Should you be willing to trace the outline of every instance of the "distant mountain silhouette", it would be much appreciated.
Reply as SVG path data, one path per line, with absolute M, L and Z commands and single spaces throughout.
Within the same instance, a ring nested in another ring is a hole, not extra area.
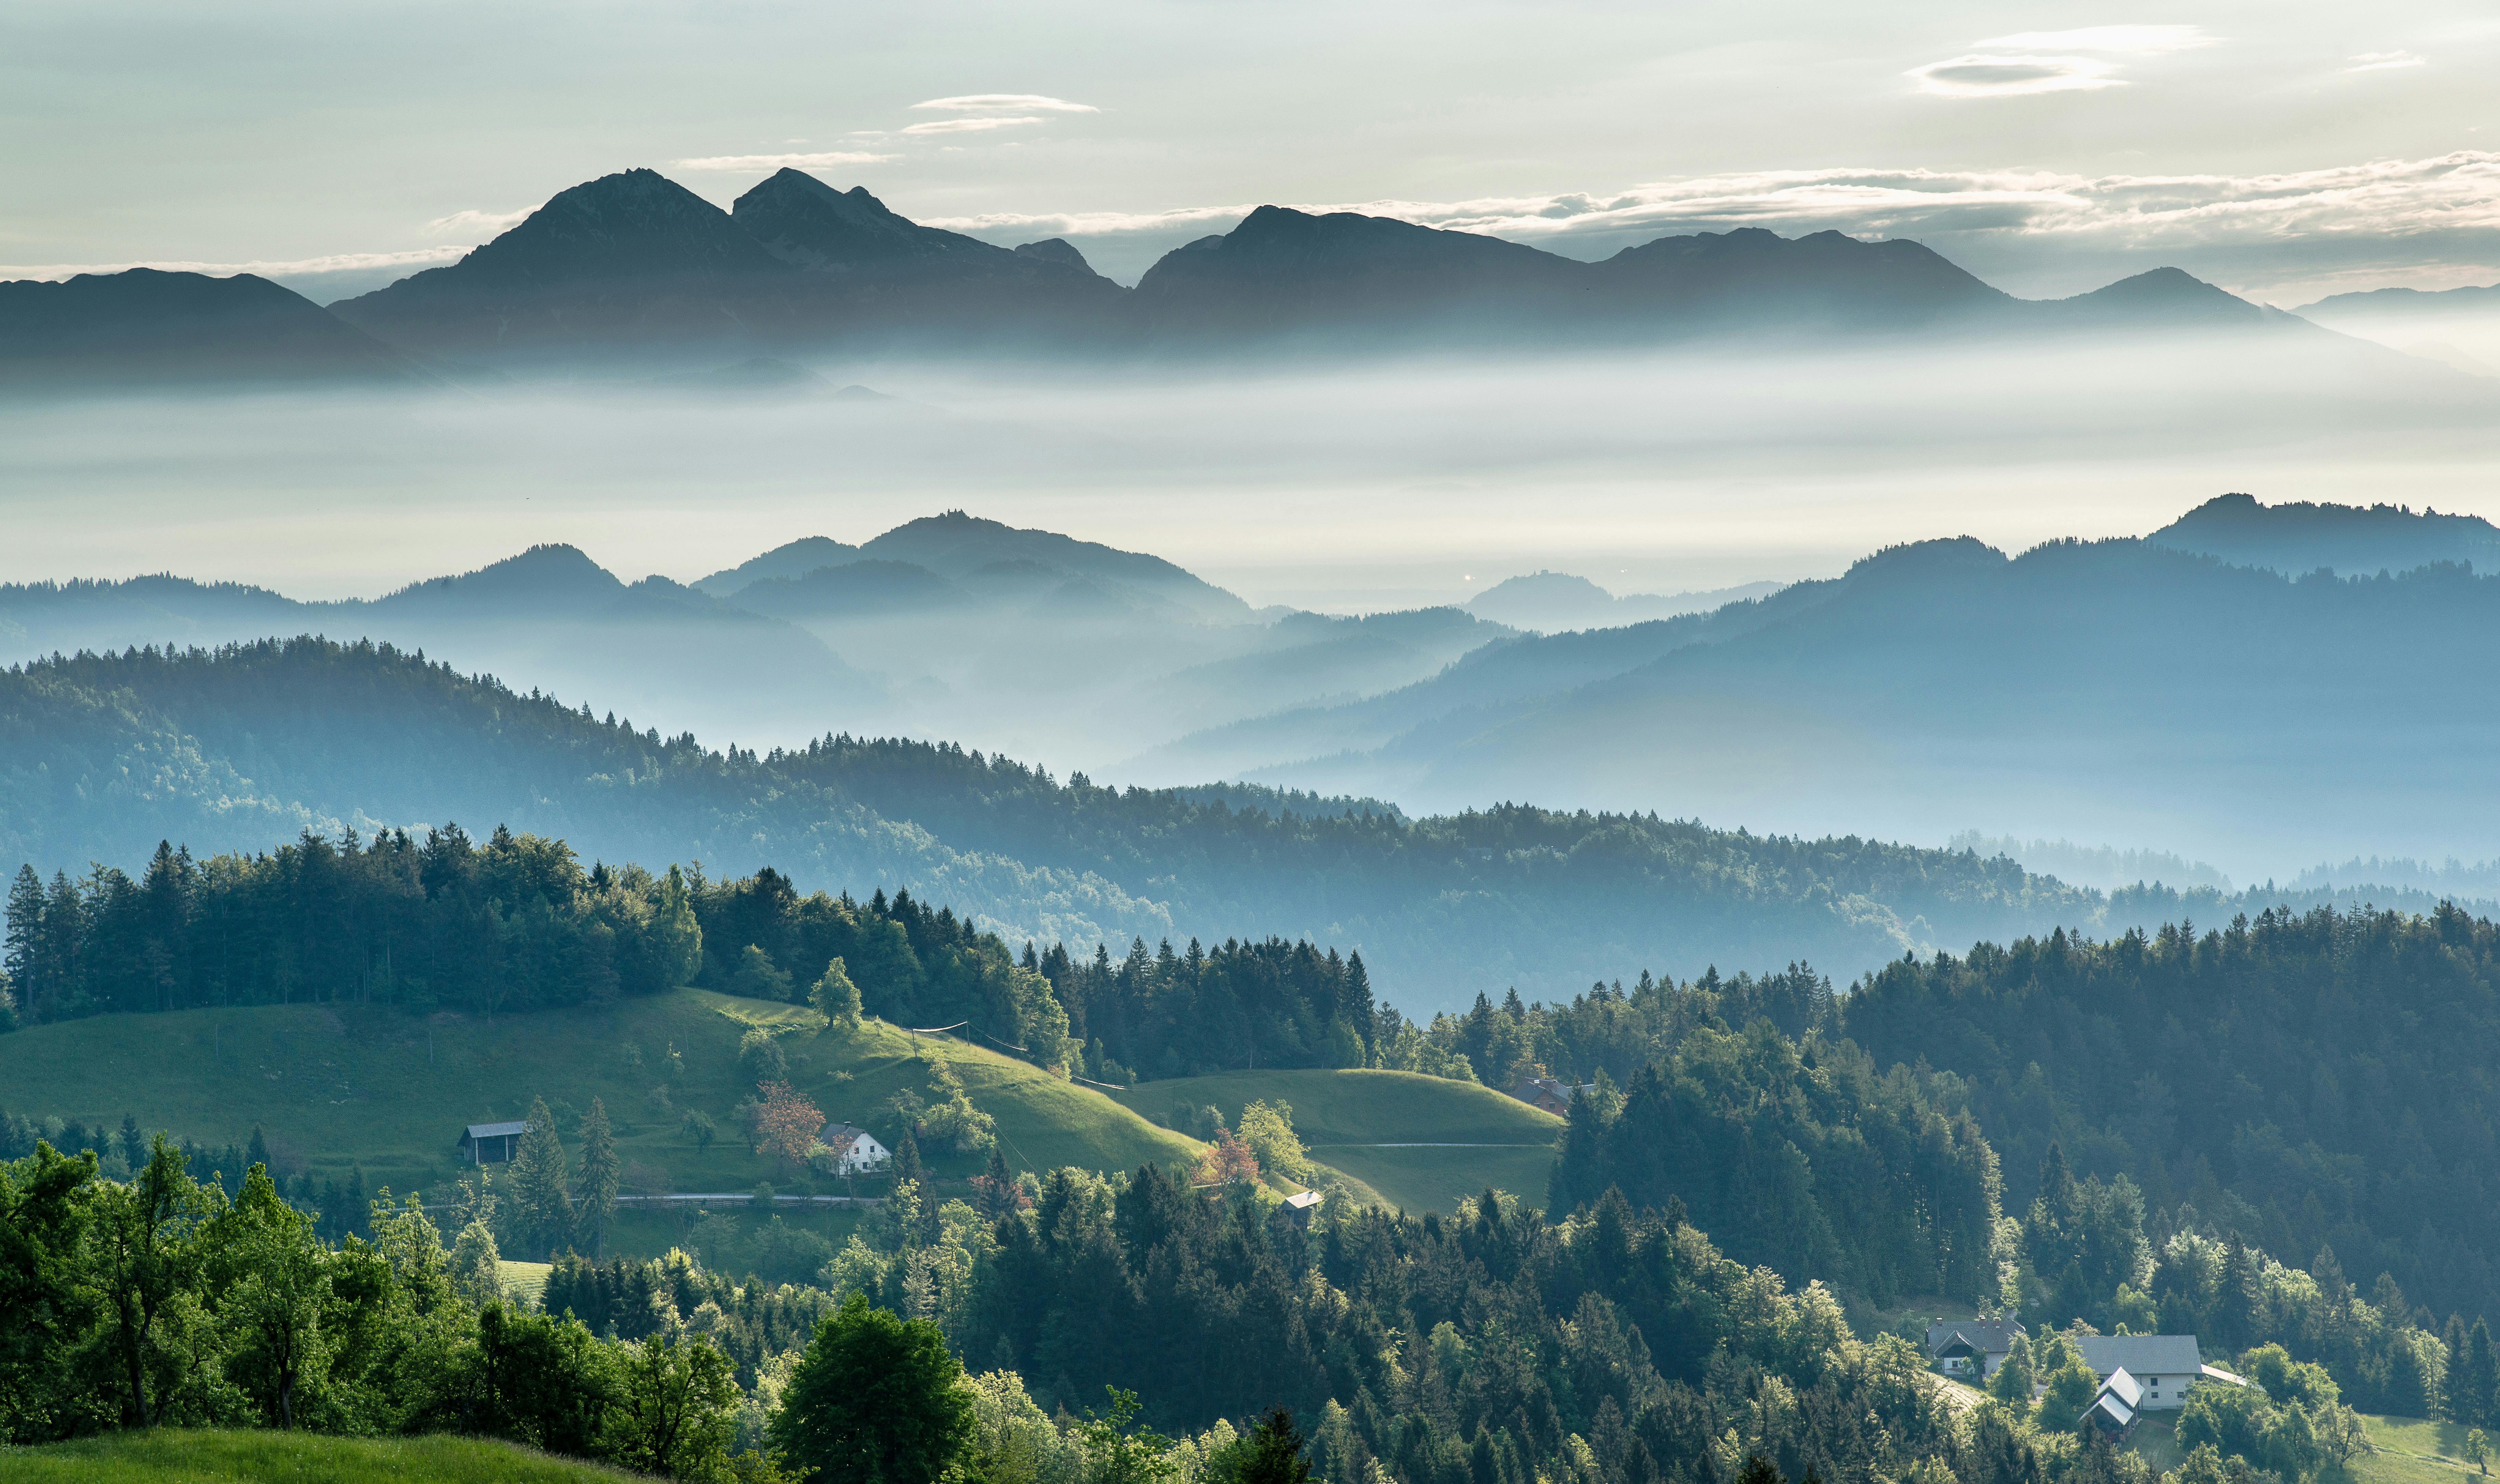
M 61 282 L 31 280 L 0 282 L 0 385 L 109 382 L 409 382 L 423 378 L 399 352 L 284 287 L 248 274 L 222 278 L 141 268 L 113 274 L 82 274 Z
M 1523 342 L 1560 345 L 1646 344 L 1693 336 L 1819 335 L 1923 330 L 2015 332 L 2066 329 L 2245 329 L 2302 324 L 2296 318 L 2236 298 L 2177 269 L 2159 269 L 2066 301 L 2023 301 L 1997 290 L 1919 244 L 1899 239 L 1869 243 L 1828 230 L 1791 240 L 1760 228 L 1658 239 L 1593 264 L 1485 236 L 1346 213 L 1315 214 L 1266 205 L 1228 234 L 1203 238 L 1165 254 L 1138 282 L 1133 307 L 1146 342 L 1232 347 L 1249 340 L 1309 343 Z
M 641 379 L 675 372 L 693 388 L 743 394 L 813 387 L 809 354 L 1229 354 L 1261 346 L 1360 353 L 1517 346 L 1623 348 L 1701 337 L 1794 342 L 1856 335 L 2308 330 L 2304 323 L 2165 267 L 2062 302 L 2015 300 L 1913 241 L 1862 241 L 1829 230 L 1789 240 L 1760 227 L 1658 239 L 1592 263 L 1488 236 L 1379 216 L 1260 206 L 1233 229 L 1165 253 L 1131 291 L 1100 276 L 1061 238 L 1004 247 L 909 220 L 862 187 L 840 190 L 798 170 L 778 170 L 724 211 L 648 169 L 633 169 L 574 186 L 458 261 L 331 306 L 337 318 L 452 375 L 493 365 L 550 365 Z M 73 353 L 71 344 L 30 340 L 15 358 L 36 364 Z
M 307 633 L 393 643 L 458 665 L 577 695 L 595 692 L 639 721 L 672 727 L 737 716 L 748 730 L 788 732 L 877 725 L 886 717 L 882 688 L 805 630 L 658 577 L 628 584 L 571 545 L 542 545 L 470 573 L 417 582 L 371 601 L 300 602 L 262 589 L 156 576 L 125 581 L 0 585 L 0 662 L 27 660 L 49 652 L 169 643 L 207 645 Z
M 2090 292 L 2047 304 L 2063 322 L 2100 327 L 2173 330 L 2236 330 L 2283 326 L 2312 329 L 2300 317 L 2246 301 L 2175 268 L 2163 267 L 2134 276 Z
M 2151 544 L 2213 555 L 2230 564 L 2270 568 L 2295 577 L 2325 568 L 2345 575 L 2402 572 L 2439 562 L 2465 563 L 2483 575 L 2500 575 L 2500 529 L 2479 516 L 2441 513 L 2384 504 L 2360 507 L 2302 502 L 2264 506 L 2244 492 L 2219 496 L 2145 538 Z
M 2429 315 L 2459 313 L 2485 313 L 2500 310 L 2500 283 L 2477 286 L 2464 286 L 2444 290 L 2422 290 L 2407 287 L 2391 287 L 2332 295 L 2300 308 L 2293 312 L 2305 317 Z
M 753 611 L 795 620 L 850 617 L 867 614 L 899 615 L 956 605 L 967 600 L 964 591 L 948 579 L 911 563 L 865 558 L 837 566 L 824 566 L 798 577 L 769 577 L 739 589 L 730 601 Z
M 1691 620 L 1493 645 L 1436 678 L 1361 707 L 1397 735 L 1367 742 L 1331 710 L 1228 728 L 1237 746 L 1255 733 L 1280 764 L 1243 772 L 1262 782 L 1379 792 L 1413 809 L 1538 792 L 1564 806 L 1637 808 L 1783 830 L 1801 820 L 1878 836 L 1941 839 L 1976 819 L 2039 835 L 2160 841 L 2212 858 L 2337 859 L 2368 841 L 2402 841 L 2415 854 L 2473 856 L 2500 827 L 2500 798 L 2483 785 L 2500 695 L 2470 678 L 2500 663 L 2500 581 L 2447 565 L 2385 577 L 2292 577 L 2137 540 L 2050 543 L 2015 558 L 1965 538 L 1885 550 L 1831 582 L 1801 583 L 1735 611 L 1754 620 L 1731 626 Z M 1607 647 L 1626 669 L 1574 682 L 1570 661 Z M 1213 738 L 1166 750 L 1179 762 L 1207 761 Z M 1518 676 L 1509 698 L 1477 682 L 1490 672 Z
M 1492 237 L 1347 213 L 1316 214 L 1262 205 L 1229 233 L 1202 238 L 1165 254 L 1140 278 L 1134 305 L 1139 328 L 1150 338 L 1235 337 L 1296 331 L 1372 334 L 1391 325 L 1409 334 L 1460 324 L 1471 331 L 1530 332 L 1583 314 L 1595 286 L 1588 265 Z
M 408 349 L 455 359 L 488 353 L 550 353 L 616 343 L 717 350 L 768 343 L 773 326 L 791 314 L 791 269 L 710 203 L 650 170 L 638 169 L 601 178 L 559 193 L 522 222 L 450 265 L 423 271 L 387 287 L 331 306 L 340 316 Z
M 1042 531 L 1014 528 L 958 511 L 914 520 L 872 540 L 861 548 L 861 556 L 910 563 L 959 580 L 996 564 L 1024 561 L 1070 577 L 1135 590 L 1182 608 L 1204 621 L 1238 622 L 1249 618 L 1249 607 L 1239 598 L 1161 558 Z
M 715 596 L 725 597 L 751 583 L 770 577 L 796 577 L 819 568 L 856 560 L 859 547 L 823 537 L 808 537 L 778 546 L 734 568 L 724 569 L 696 581 L 692 586 Z
M 1706 610 L 1778 590 L 1783 584 L 1767 580 L 1709 591 L 1617 596 L 1585 577 L 1547 571 L 1509 578 L 1474 596 L 1464 607 L 1467 612 L 1516 628 L 1544 633 L 1623 626 Z
M 1904 239 L 1866 242 L 1828 230 L 1791 240 L 1761 228 L 1742 228 L 1725 233 L 1664 238 L 1625 249 L 1594 266 L 1615 296 L 1652 319 L 1666 317 L 1693 329 L 1731 326 L 1841 329 L 1904 328 L 1955 322 L 1981 323 L 2021 304 L 1921 245 Z

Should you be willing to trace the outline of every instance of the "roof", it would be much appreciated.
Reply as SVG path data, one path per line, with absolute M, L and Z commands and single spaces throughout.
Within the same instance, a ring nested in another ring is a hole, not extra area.
M 2122 1430 L 2133 1421 L 2136 1409 L 2122 1400 L 2112 1390 L 2105 1389 L 2098 1394 L 2085 1414 L 2087 1418 L 2097 1412 L 2108 1418 L 2119 1428 Z
M 1972 1354 L 2010 1354 L 2014 1338 L 2026 1333 L 2019 1320 L 1972 1320 L 1936 1323 L 1927 1328 L 1927 1349 L 1930 1356 L 1941 1357 L 1956 1339 L 1961 1340 Z
M 529 1126 L 526 1121 L 506 1122 L 467 1125 L 465 1137 L 473 1140 L 484 1138 L 520 1135 L 526 1132 Z
M 2251 1384 L 2245 1377 L 2221 1369 L 2210 1366 L 2199 1367 L 2200 1378 L 2233 1386 L 2245 1387 Z
M 1285 1198 L 1284 1205 L 1297 1211 L 1305 1211 L 1314 1208 L 1322 1203 L 1322 1195 L 1313 1191 L 1306 1191 Z
M 2142 1388 L 2133 1376 L 2122 1367 L 2108 1375 L 2101 1384 L 2101 1391 L 2118 1397 L 2131 1409 L 2141 1404 Z
M 2080 1336 L 2073 1341 L 2087 1365 L 2103 1377 L 2122 1369 L 2136 1377 L 2176 1375 L 2194 1378 L 2203 1365 L 2195 1336 L 2188 1335 L 2154 1336 Z

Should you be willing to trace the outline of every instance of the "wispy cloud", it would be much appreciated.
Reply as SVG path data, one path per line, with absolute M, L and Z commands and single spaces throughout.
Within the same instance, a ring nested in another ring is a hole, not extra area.
M 1039 124 L 1047 121 L 1038 115 L 970 115 L 920 122 L 905 126 L 900 133 L 906 136 L 918 136 L 979 132 Z
M 804 170 L 886 163 L 896 159 L 896 155 L 855 151 L 828 151 L 824 152 L 736 155 L 680 159 L 671 162 L 674 168 L 695 171 L 743 172 L 788 168 Z
M 1906 74 L 1919 82 L 1922 92 L 1956 98 L 2004 97 L 2064 91 L 2089 90 L 2126 85 L 2124 80 L 2115 77 L 2116 65 L 2098 58 L 2020 54 L 1972 53 L 1924 65 Z
M 427 267 L 455 260 L 471 249 L 465 246 L 445 246 L 393 252 L 344 253 L 288 261 L 214 262 L 186 260 L 150 260 L 102 264 L 0 266 L 0 280 L 62 280 L 81 274 L 111 274 L 140 268 L 220 277 L 247 274 L 276 279 L 332 273 Z
M 1400 200 L 1300 204 L 1310 212 L 1349 211 L 1530 242 L 1653 235 L 1762 225 L 1791 235 L 1828 228 L 1865 237 L 1978 232 L 2035 237 L 2093 238 L 2110 247 L 2186 247 L 2325 237 L 2392 237 L 2455 229 L 2500 230 L 2500 151 L 2459 151 L 2426 159 L 2378 161 L 2270 175 L 2087 176 L 2045 171 L 1951 171 L 1845 168 L 1714 175 L 1645 183 L 1609 193 L 1575 192 L 1438 202 Z M 1138 213 L 1006 214 L 931 219 L 930 224 L 959 230 L 1087 236 L 1225 229 L 1252 208 L 1234 204 Z
M 474 210 L 465 210 L 426 222 L 426 230 L 433 235 L 464 237 L 474 240 L 481 235 L 490 237 L 517 224 L 535 211 L 534 207 L 504 213 L 492 213 Z
M 2056 31 L 2035 31 L 1981 40 L 1973 45 L 1985 48 L 2001 48 L 2030 50 L 2110 52 L 2149 54 L 2196 49 L 2218 44 L 2221 40 L 2193 25 L 2110 25 Z
M 2418 54 L 2402 50 L 2361 53 L 2348 59 L 2352 64 L 2341 69 L 2347 73 L 2356 73 L 2415 67 L 2425 65 L 2426 59 Z
M 963 113 L 997 112 L 1029 113 L 1096 113 L 1101 111 L 1094 106 L 1042 95 L 988 93 L 957 96 L 926 100 L 910 106 L 914 109 Z
M 2125 24 L 2018 33 L 1980 40 L 1972 45 L 1981 49 L 1911 69 L 1906 75 L 1917 81 L 1921 91 L 1937 96 L 1963 99 L 2008 97 L 2070 91 L 2087 91 L 2128 85 L 2112 57 L 2155 55 L 2216 45 L 2220 40 L 2194 25 Z

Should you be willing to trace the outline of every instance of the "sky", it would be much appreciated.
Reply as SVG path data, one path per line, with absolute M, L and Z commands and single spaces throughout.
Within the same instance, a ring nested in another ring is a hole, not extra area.
M 18 0 L 0 13 L 0 277 L 141 263 L 260 271 L 324 300 L 366 289 L 481 242 L 561 188 L 613 170 L 651 165 L 721 204 L 784 163 L 872 191 L 905 214 L 1006 243 L 1066 235 L 1106 273 L 1131 281 L 1163 250 L 1227 226 L 1259 203 L 1352 208 L 1499 235 L 1588 258 L 1661 235 L 1745 225 L 1916 237 L 2017 294 L 2056 297 L 2164 263 L 2286 307 L 2344 289 L 2500 281 L 2500 14 L 2486 4 L 2213 4 L 2117 10 L 2082 5 L 1264 3 L 955 0 L 932 7 L 774 2 L 173 4 Z

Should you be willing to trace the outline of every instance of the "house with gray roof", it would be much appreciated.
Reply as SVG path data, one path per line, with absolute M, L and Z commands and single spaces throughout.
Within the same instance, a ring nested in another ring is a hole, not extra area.
M 2188 1335 L 2163 1336 L 2084 1336 L 2073 1340 L 2085 1363 L 2105 1380 L 2123 1371 L 2138 1389 L 2138 1397 L 2128 1403 L 2132 1411 L 2176 1410 L 2185 1406 L 2189 1388 L 2202 1380 L 2225 1384 L 2246 1384 L 2234 1374 L 2203 1366 L 2196 1336 Z
M 468 1125 L 459 1142 L 460 1153 L 474 1165 L 510 1161 L 514 1157 L 518 1138 L 529 1129 L 526 1120 Z
M 2097 1431 L 2114 1442 L 2123 1439 L 2133 1429 L 2142 1412 L 2145 1400 L 2144 1390 L 2123 1367 L 2110 1372 L 2101 1382 L 2092 1401 L 2079 1420 Z
M 1927 1352 L 1945 1373 L 1975 1382 L 1992 1375 L 2010 1354 L 2016 1337 L 2027 1333 L 2019 1321 L 2009 1319 L 1938 1321 L 1927 1329 Z

